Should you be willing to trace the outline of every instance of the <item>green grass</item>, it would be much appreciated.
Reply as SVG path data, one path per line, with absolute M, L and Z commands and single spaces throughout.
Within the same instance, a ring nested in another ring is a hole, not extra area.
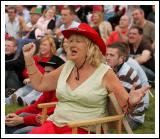
M 12 104 L 10 105 L 5 105 L 5 115 L 9 113 L 13 113 L 17 110 L 23 107 L 21 106 L 20 106 L 17 104 Z
M 150 97 L 150 104 L 148 110 L 146 112 L 145 120 L 144 124 L 137 129 L 132 131 L 135 133 L 133 134 L 155 134 L 155 95 L 154 97 Z M 12 113 L 10 112 L 14 112 L 18 109 L 22 108 L 22 106 L 18 106 L 17 104 L 12 104 L 14 105 L 6 105 L 5 108 L 5 114 Z M 155 94 L 155 90 L 151 90 L 151 91 L 153 94 L 153 95 Z
M 137 129 L 133 131 L 135 134 L 155 134 L 155 90 L 150 91 L 153 93 L 154 97 L 151 97 L 150 95 L 150 104 L 148 109 L 145 114 L 145 120 L 144 124 Z

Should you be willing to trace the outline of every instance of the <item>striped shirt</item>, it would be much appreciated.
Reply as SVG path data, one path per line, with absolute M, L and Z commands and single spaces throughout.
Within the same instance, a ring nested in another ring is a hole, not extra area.
M 132 68 L 125 62 L 123 65 L 122 64 L 120 68 L 117 73 L 117 74 L 121 82 L 127 91 L 129 93 L 133 85 L 133 83 L 136 83 L 137 87 L 135 88 L 137 89 L 142 87 L 142 84 L 140 79 L 136 71 Z M 144 121 L 144 115 L 145 117 L 144 110 L 144 99 L 142 99 L 142 100 L 137 106 L 133 113 L 129 114 L 128 117 L 137 122 L 143 123 Z

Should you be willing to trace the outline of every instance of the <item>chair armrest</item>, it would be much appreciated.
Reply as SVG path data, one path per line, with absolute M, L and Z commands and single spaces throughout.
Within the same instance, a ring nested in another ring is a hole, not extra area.
M 87 126 L 95 125 L 96 129 L 96 134 L 100 134 L 102 132 L 101 128 L 103 129 L 104 133 L 107 133 L 107 129 L 106 125 L 104 126 L 105 123 L 114 122 L 116 122 L 116 129 L 117 133 L 121 133 L 121 122 L 124 116 L 122 113 L 121 115 L 107 116 L 108 117 L 99 118 L 91 119 L 87 120 L 75 121 L 67 123 L 68 126 L 72 128 L 72 134 L 77 134 L 78 128 L 79 127 L 83 127 L 84 129 L 84 125 L 86 128 Z M 89 132 L 90 134 L 90 130 L 88 126 L 88 134 Z
M 122 113 L 121 115 L 109 116 L 101 118 L 90 119 L 88 120 L 75 121 L 67 123 L 68 126 L 72 128 L 75 127 L 85 126 L 99 124 L 111 122 L 115 121 L 122 120 L 124 116 Z
M 38 108 L 47 108 L 55 106 L 57 103 L 58 102 L 51 102 L 47 103 L 44 103 L 38 104 Z
M 38 104 L 38 108 L 42 108 L 42 116 L 41 123 L 44 123 L 46 120 L 48 116 L 47 115 L 47 110 L 49 107 L 53 107 L 58 103 L 56 102 L 51 102 L 47 103 L 44 103 Z

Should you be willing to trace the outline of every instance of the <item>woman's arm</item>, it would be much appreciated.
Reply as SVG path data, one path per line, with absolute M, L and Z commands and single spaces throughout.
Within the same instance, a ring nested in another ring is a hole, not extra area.
M 128 93 L 125 89 L 120 82 L 120 81 L 116 75 L 113 71 L 114 70 L 107 70 L 109 71 L 105 74 L 103 82 L 104 86 L 108 89 L 106 90 L 112 91 L 115 95 L 120 105 L 123 109 L 125 112 L 132 108 L 134 108 L 135 105 L 139 103 L 144 96 L 147 91 L 150 87 L 148 85 L 141 87 L 143 88 L 137 89 L 135 90 L 136 85 L 134 84 L 129 94 Z
M 36 46 L 32 43 L 28 44 L 23 47 L 24 58 L 25 60 L 25 64 L 27 68 L 30 80 L 31 80 L 31 85 L 32 83 L 33 88 L 41 92 L 44 91 L 55 90 L 57 85 L 57 81 L 58 79 L 60 74 L 63 67 L 63 65 L 55 70 L 45 75 L 44 75 L 40 72 L 36 66 L 32 57 L 33 54 Z
M 62 66 L 55 70 L 47 74 L 43 75 L 38 69 L 35 64 L 33 64 L 30 66 L 31 65 L 27 66 L 29 77 L 31 81 L 31 83 L 34 89 L 35 88 L 37 90 L 43 92 L 41 91 L 46 91 L 55 90 L 56 88 L 58 79 L 60 74 L 63 67 L 64 66 Z
M 103 84 L 104 82 L 105 89 L 106 87 L 109 92 L 113 92 L 115 95 L 121 107 L 123 107 L 126 103 L 128 99 L 129 96 L 127 91 L 125 89 L 120 82 L 120 81 L 116 75 L 113 71 L 114 70 L 108 70 L 104 77 Z

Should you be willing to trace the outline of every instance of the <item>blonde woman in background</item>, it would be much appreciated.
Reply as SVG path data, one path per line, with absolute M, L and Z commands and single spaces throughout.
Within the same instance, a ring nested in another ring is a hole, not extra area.
M 94 11 L 92 15 L 91 21 L 93 29 L 94 27 L 100 35 L 104 42 L 105 44 L 106 42 L 106 41 L 109 37 L 112 31 L 112 27 L 110 23 L 108 21 L 104 21 L 103 14 L 102 12 L 98 11 Z

